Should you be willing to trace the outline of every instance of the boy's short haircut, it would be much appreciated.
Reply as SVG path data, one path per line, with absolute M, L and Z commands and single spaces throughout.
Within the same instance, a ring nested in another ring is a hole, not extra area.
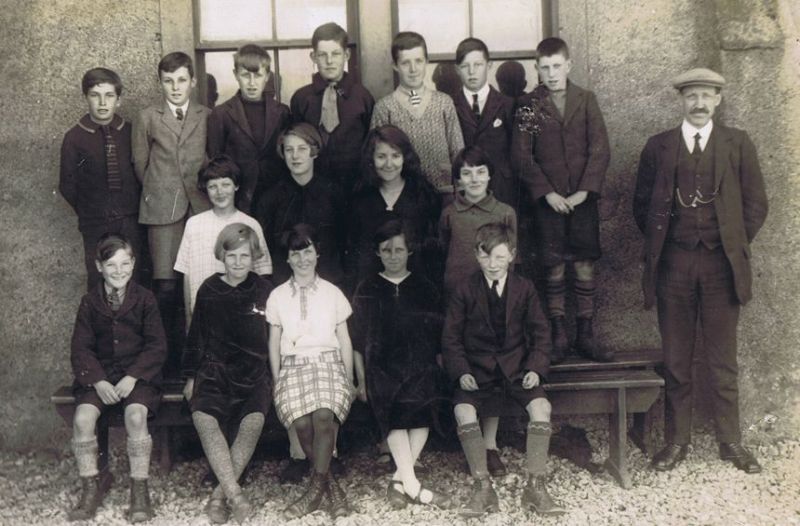
M 541 41 L 538 45 L 536 51 L 538 57 L 549 57 L 558 54 L 562 54 L 566 60 L 570 58 L 568 46 L 564 40 L 556 37 L 550 37 Z
M 495 247 L 505 243 L 510 251 L 516 248 L 515 234 L 514 230 L 510 225 L 503 223 L 496 222 L 485 224 L 478 228 L 475 238 L 475 248 L 476 252 L 482 251 L 489 255 Z
M 409 252 L 413 252 L 417 249 L 415 240 L 411 231 L 407 226 L 405 222 L 400 219 L 394 218 L 386 221 L 379 226 L 373 237 L 373 248 L 378 251 L 381 243 L 400 235 L 404 237 L 407 248 Z
M 311 152 L 311 156 L 317 156 L 323 148 L 323 140 L 321 135 L 315 127 L 305 122 L 294 123 L 287 127 L 278 137 L 276 148 L 278 155 L 285 160 L 284 151 L 284 145 L 286 137 L 292 135 L 301 138 L 310 146 Z
M 477 167 L 485 164 L 491 177 L 494 173 L 494 166 L 490 157 L 486 151 L 477 146 L 468 146 L 460 151 L 456 156 L 452 164 L 451 172 L 453 183 L 460 180 L 460 170 L 465 166 Z
M 111 233 L 108 232 L 101 235 L 96 245 L 96 251 L 95 258 L 98 262 L 103 263 L 113 257 L 119 249 L 126 250 L 131 257 L 135 257 L 132 245 L 128 239 L 123 234 Z
M 182 67 L 186 67 L 191 77 L 194 78 L 193 60 L 186 53 L 180 52 L 171 52 L 163 57 L 160 61 L 158 65 L 159 79 L 161 76 L 161 72 L 172 73 Z
M 317 44 L 321 41 L 335 41 L 340 44 L 343 49 L 347 49 L 349 41 L 349 37 L 346 31 L 340 26 L 334 22 L 328 22 L 316 28 L 312 35 L 311 41 L 313 50 L 316 50 Z
M 241 67 L 247 71 L 255 73 L 259 71 L 260 67 L 263 65 L 266 71 L 270 72 L 271 59 L 266 50 L 260 46 L 251 43 L 241 46 L 236 52 L 233 57 L 234 61 L 234 69 L 237 70 Z
M 394 38 L 392 42 L 391 51 L 393 61 L 396 65 L 400 51 L 413 49 L 417 47 L 422 47 L 427 61 L 428 55 L 427 46 L 424 37 L 418 33 L 410 31 L 406 31 L 404 32 L 399 32 Z
M 461 41 L 458 45 L 456 51 L 455 64 L 460 65 L 468 53 L 475 51 L 479 51 L 483 54 L 487 63 L 490 59 L 489 51 L 487 45 L 481 40 L 473 37 L 469 37 Z
M 229 155 L 221 154 L 212 158 L 200 171 L 198 175 L 198 179 L 197 188 L 207 195 L 207 186 L 208 182 L 214 179 L 229 178 L 233 181 L 234 185 L 238 187 L 241 185 L 241 170 L 238 164 Z
M 122 82 L 118 74 L 112 70 L 102 67 L 98 67 L 86 71 L 82 78 L 81 85 L 83 96 L 87 95 L 90 89 L 100 84 L 107 83 L 113 85 L 118 97 L 122 94 L 123 87 Z
M 298 251 L 313 246 L 318 255 L 319 253 L 319 244 L 317 234 L 315 230 L 311 225 L 304 223 L 298 223 L 291 228 L 284 236 L 283 243 L 288 251 Z
M 251 254 L 251 260 L 254 261 L 261 258 L 264 254 L 260 245 L 257 235 L 253 229 L 242 223 L 233 223 L 224 227 L 218 236 L 215 244 L 214 251 L 215 258 L 220 261 L 224 262 L 226 252 L 237 249 L 247 243 L 249 243 Z

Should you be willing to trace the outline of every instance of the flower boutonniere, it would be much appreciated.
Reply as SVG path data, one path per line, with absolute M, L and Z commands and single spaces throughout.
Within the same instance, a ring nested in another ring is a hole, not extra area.
M 518 107 L 515 113 L 515 120 L 520 131 L 527 133 L 534 136 L 538 135 L 541 131 L 544 124 L 550 116 L 544 111 L 544 102 L 541 98 L 533 96 L 528 105 Z

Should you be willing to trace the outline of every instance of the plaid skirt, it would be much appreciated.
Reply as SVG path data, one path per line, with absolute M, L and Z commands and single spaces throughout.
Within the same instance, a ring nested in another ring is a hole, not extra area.
M 294 420 L 319 409 L 330 409 L 342 424 L 345 420 L 355 395 L 355 388 L 348 379 L 338 351 L 326 351 L 315 357 L 285 356 L 281 358 L 281 367 L 275 387 L 275 395 L 274 402 L 278 418 L 287 429 Z

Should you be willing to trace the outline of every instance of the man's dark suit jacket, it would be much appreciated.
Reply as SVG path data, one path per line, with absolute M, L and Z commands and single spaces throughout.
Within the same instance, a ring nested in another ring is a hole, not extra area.
M 255 142 L 254 135 L 250 128 L 239 92 L 221 105 L 214 108 L 208 119 L 207 152 L 209 158 L 219 154 L 227 154 L 236 161 L 242 172 L 242 183 L 237 193 L 237 208 L 248 214 L 253 214 L 252 206 L 259 195 L 279 181 L 284 174 L 288 172 L 285 162 L 276 151 L 277 139 L 281 132 L 288 126 L 290 119 L 288 107 L 267 96 L 266 100 L 266 108 L 264 142 L 258 146 Z
M 714 141 L 714 186 L 720 189 L 714 202 L 723 248 L 733 271 L 736 297 L 744 305 L 751 297 L 750 243 L 764 222 L 767 214 L 768 207 L 764 184 L 754 145 L 744 131 L 715 123 L 709 141 Z M 651 137 L 641 153 L 633 205 L 633 213 L 638 228 L 645 234 L 643 287 L 646 309 L 654 306 L 657 274 L 659 262 L 668 231 L 675 190 L 675 179 L 678 154 L 682 139 L 681 131 L 678 127 Z
M 491 87 L 479 120 L 476 119 L 472 110 L 472 102 L 466 99 L 461 88 L 454 96 L 454 103 L 462 131 L 465 147 L 478 146 L 488 154 L 494 165 L 494 171 L 491 175 L 490 187 L 497 199 L 511 206 L 517 211 L 519 210 L 519 180 L 511 169 L 510 157 L 515 104 L 513 100 Z
M 518 171 L 518 175 L 533 200 L 537 200 L 553 191 L 565 197 L 577 191 L 586 191 L 599 194 L 610 159 L 610 149 L 605 124 L 594 93 L 569 82 L 567 82 L 565 108 L 563 118 L 550 99 L 548 89 L 542 85 L 517 100 L 517 108 L 527 106 L 542 114 L 541 129 L 535 136 L 514 127 L 514 139 L 512 149 L 512 160 Z
M 544 380 L 549 370 L 551 345 L 549 324 L 543 312 L 533 283 L 519 275 L 509 272 L 505 287 L 507 296 L 506 313 L 506 336 L 503 345 L 499 346 L 491 323 L 487 296 L 488 292 L 483 273 L 479 270 L 458 286 L 447 302 L 446 316 L 442 338 L 442 349 L 445 367 L 452 380 L 456 382 L 465 374 L 473 374 L 479 385 L 498 379 L 495 373 L 497 365 L 508 380 L 512 381 L 522 378 L 527 371 L 534 371 Z

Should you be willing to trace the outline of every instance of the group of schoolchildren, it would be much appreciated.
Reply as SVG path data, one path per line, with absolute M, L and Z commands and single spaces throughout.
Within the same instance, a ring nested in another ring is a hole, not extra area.
M 132 127 L 116 114 L 123 86 L 114 71 L 96 67 L 85 74 L 81 85 L 90 111 L 65 135 L 62 149 L 60 191 L 77 213 L 84 244 L 89 290 L 81 302 L 71 344 L 77 406 L 72 444 L 83 489 L 69 520 L 91 519 L 113 482 L 110 472 L 98 470 L 95 424 L 106 407 L 123 405 L 131 481 L 129 521 L 145 521 L 154 516 L 146 483 L 152 442 L 146 422 L 158 409 L 163 366 L 175 355 L 195 427 L 218 484 L 203 510 L 212 523 L 244 522 L 254 509 L 238 482 L 255 449 L 271 404 L 289 433 L 292 464 L 310 474 L 304 493 L 283 511 L 290 520 L 324 508 L 335 518 L 353 510 L 332 472 L 337 433 L 356 397 L 369 403 L 395 468 L 385 496 L 397 510 L 413 504 L 453 508 L 455 497 L 421 483 L 415 471 L 441 401 L 452 401 L 458 434 L 474 482 L 471 497 L 458 511 L 468 517 L 499 509 L 491 478 L 506 474 L 496 443 L 499 407 L 510 398 L 528 411 L 526 481 L 521 506 L 546 515 L 564 512 L 544 487 L 550 433 L 550 406 L 543 388 L 551 362 L 561 361 L 569 347 L 565 321 L 565 263 L 574 263 L 578 351 L 600 361 L 614 358 L 594 343 L 591 324 L 595 286 L 592 263 L 599 257 L 597 199 L 609 157 L 604 122 L 593 94 L 567 82 L 570 54 L 564 41 L 550 37 L 538 45 L 538 69 L 542 84 L 516 102 L 488 85 L 489 52 L 484 42 L 470 37 L 459 44 L 455 60 L 464 91 L 453 98 L 426 86 L 427 47 L 421 34 L 401 31 L 392 42 L 392 60 L 400 85 L 376 104 L 369 92 L 344 70 L 350 55 L 347 32 L 331 22 L 313 32 L 311 57 L 318 71 L 292 98 L 290 108 L 263 94 L 271 74 L 269 57 L 259 45 L 244 45 L 233 57 L 239 93 L 213 110 L 189 100 L 196 81 L 190 57 L 180 52 L 167 54 L 157 66 L 164 102 L 142 110 Z M 532 281 L 513 271 L 525 259 L 517 252 L 519 214 L 532 232 L 529 242 L 546 276 L 546 309 L 542 308 Z M 152 291 L 136 283 L 137 255 L 150 252 Z M 181 290 L 188 334 L 178 350 L 168 336 L 180 321 Z

